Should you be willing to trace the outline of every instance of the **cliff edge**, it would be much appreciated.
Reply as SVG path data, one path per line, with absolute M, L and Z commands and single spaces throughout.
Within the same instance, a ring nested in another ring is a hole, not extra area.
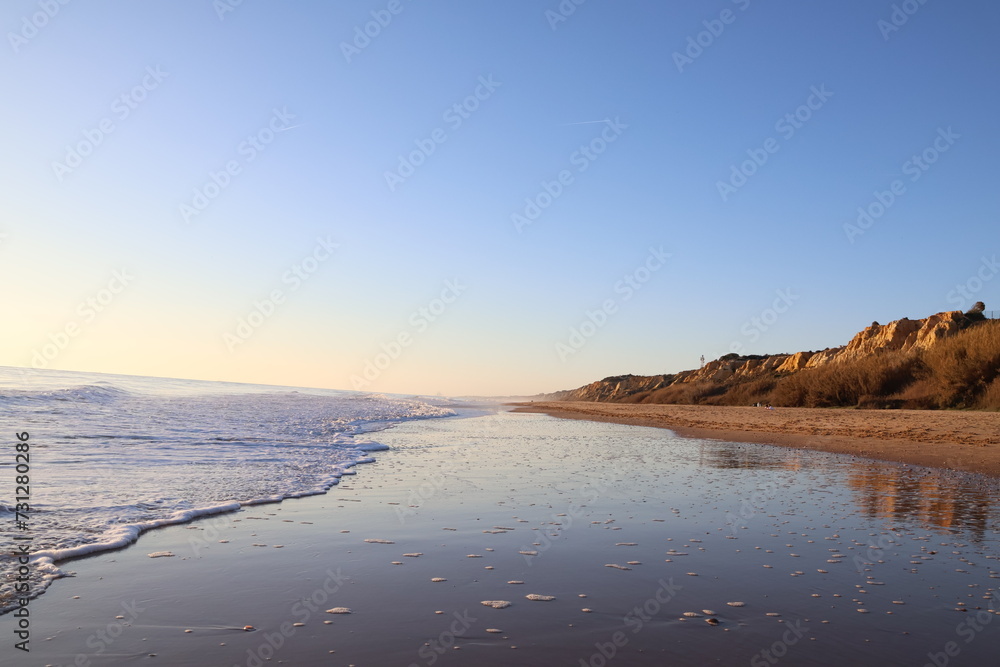
M 543 396 L 548 400 L 642 403 L 699 403 L 725 405 L 752 405 L 757 403 L 811 407 L 864 405 L 868 407 L 990 407 L 994 401 L 1000 406 L 1000 321 L 984 319 L 980 310 L 966 312 L 948 311 L 915 320 L 904 318 L 884 325 L 874 322 L 841 347 L 785 354 L 742 356 L 730 353 L 697 369 L 671 374 L 644 376 L 632 375 L 612 376 L 576 389 Z

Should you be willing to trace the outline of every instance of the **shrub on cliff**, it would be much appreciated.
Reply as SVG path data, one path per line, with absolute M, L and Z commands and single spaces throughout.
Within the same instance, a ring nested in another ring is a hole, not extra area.
M 964 408 L 976 406 L 980 399 L 988 392 L 996 393 L 992 386 L 1000 374 L 1000 321 L 986 321 L 971 327 L 953 337 L 940 342 L 924 352 L 922 359 L 932 390 L 932 397 L 937 407 L 945 408 L 952 407 Z
M 870 404 L 875 397 L 887 397 L 902 390 L 914 380 L 914 373 L 919 362 L 916 356 L 908 352 L 885 351 L 851 362 L 830 364 L 816 368 L 802 370 L 779 380 L 774 390 L 772 404 L 790 407 L 855 407 L 864 399 Z

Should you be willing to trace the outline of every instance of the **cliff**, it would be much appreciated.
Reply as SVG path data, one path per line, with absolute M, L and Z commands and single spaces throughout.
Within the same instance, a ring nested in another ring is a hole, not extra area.
M 641 376 L 627 375 L 609 377 L 582 387 L 545 396 L 549 400 L 625 402 L 743 404 L 758 402 L 797 404 L 810 400 L 799 386 L 790 392 L 790 386 L 803 384 L 784 380 L 803 374 L 801 379 L 821 379 L 825 382 L 837 381 L 852 382 L 865 387 L 845 392 L 840 404 L 850 404 L 850 400 L 871 399 L 880 389 L 885 393 L 927 379 L 922 357 L 945 340 L 951 339 L 982 320 L 981 314 L 949 311 L 914 320 L 905 318 L 882 325 L 876 322 L 858 333 L 844 346 L 817 351 L 806 351 L 789 354 L 742 356 L 731 354 L 705 364 L 702 368 L 666 375 Z M 893 381 L 889 382 L 882 377 L 894 374 Z M 859 374 L 875 377 L 858 379 Z
M 668 386 L 673 380 L 674 376 L 670 375 L 642 376 L 628 375 L 610 377 L 589 384 L 578 389 L 558 392 L 545 396 L 547 400 L 614 402 L 642 392 L 650 392 Z

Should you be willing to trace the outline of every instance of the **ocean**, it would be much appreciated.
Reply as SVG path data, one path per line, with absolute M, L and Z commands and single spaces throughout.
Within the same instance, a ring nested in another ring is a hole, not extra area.
M 0 383 L 4 433 L 0 495 L 6 574 L 17 574 L 11 546 L 30 536 L 32 594 L 52 586 L 30 606 L 31 664 L 122 664 L 156 656 L 162 664 L 259 666 L 271 658 L 291 664 L 540 665 L 784 664 L 981 665 L 995 663 L 1000 565 L 1000 488 L 997 479 L 807 450 L 681 437 L 669 430 L 476 409 L 445 399 L 60 372 L 22 374 L 7 368 Z M 16 432 L 30 432 L 30 506 L 25 530 L 18 529 L 14 512 Z M 137 547 L 85 560 L 65 559 L 127 544 L 151 526 L 189 522 L 142 535 Z M 10 652 L 20 636 L 19 610 L 0 619 Z M 303 495 L 292 503 L 254 504 Z
M 355 474 L 354 466 L 375 461 L 371 453 L 388 448 L 371 438 L 386 426 L 404 421 L 456 415 L 446 399 L 420 399 L 359 392 L 0 367 L 0 405 L 5 437 L 0 469 L 0 613 L 14 608 L 18 547 L 30 544 L 30 597 L 43 593 L 52 580 L 68 574 L 58 563 L 72 557 L 126 546 L 147 530 L 245 506 L 324 493 L 343 476 Z M 15 458 L 16 434 L 28 432 L 28 474 L 22 477 Z M 27 477 L 28 502 L 16 486 Z

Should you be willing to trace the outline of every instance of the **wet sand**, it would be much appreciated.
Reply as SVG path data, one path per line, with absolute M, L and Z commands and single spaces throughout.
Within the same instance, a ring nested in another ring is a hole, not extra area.
M 76 576 L 54 582 L 46 594 L 31 603 L 31 656 L 14 653 L 11 615 L 0 617 L 0 659 L 13 665 L 418 665 L 637 665 L 774 664 L 843 665 L 922 664 L 954 642 L 960 651 L 948 665 L 989 665 L 1000 633 L 993 588 L 999 586 L 997 486 L 986 478 L 765 446 L 679 438 L 667 430 L 554 419 L 545 415 L 504 413 L 472 419 L 432 420 L 403 425 L 374 438 L 393 447 L 326 495 L 260 506 L 147 533 L 132 547 L 66 563 Z
M 666 428 L 688 437 L 759 443 L 839 453 L 883 460 L 972 472 L 1000 477 L 1000 412 L 778 408 L 770 410 L 764 408 L 674 405 L 648 405 L 581 402 L 518 403 L 515 411 L 543 413 L 562 418 L 594 420 Z

